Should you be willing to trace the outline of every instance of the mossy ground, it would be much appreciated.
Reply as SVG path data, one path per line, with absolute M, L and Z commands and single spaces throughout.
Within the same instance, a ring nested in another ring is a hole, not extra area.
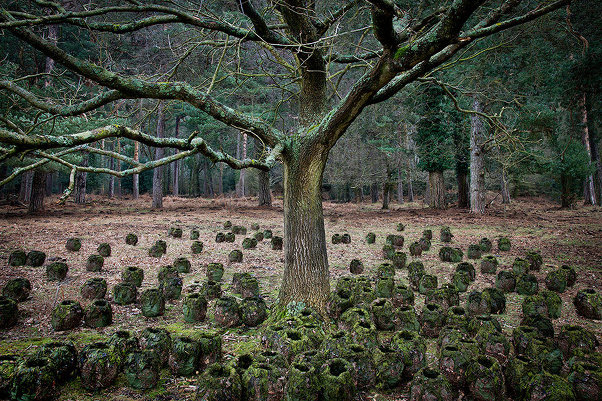
M 158 286 L 157 271 L 160 266 L 170 264 L 178 257 L 188 257 L 192 264 L 191 273 L 183 274 L 184 288 L 195 280 L 203 281 L 206 276 L 205 266 L 212 261 L 224 263 L 223 289 L 228 294 L 233 272 L 251 272 L 260 280 L 262 295 L 271 306 L 277 298 L 284 261 L 283 251 L 272 251 L 269 240 L 260 242 L 256 249 L 245 250 L 243 263 L 229 264 L 227 257 L 231 249 L 239 249 L 244 236 L 237 234 L 235 243 L 215 243 L 215 234 L 223 229 L 225 220 L 248 227 L 254 222 L 282 237 L 282 201 L 276 199 L 273 209 L 255 208 L 255 200 L 165 198 L 163 211 L 149 210 L 150 197 L 144 196 L 139 200 L 111 200 L 93 196 L 84 206 L 69 203 L 64 207 L 55 206 L 52 198 L 47 201 L 47 214 L 42 217 L 28 217 L 23 209 L 9 208 L 0 209 L 0 266 L 0 285 L 15 277 L 27 277 L 33 285 L 32 298 L 18 305 L 22 315 L 17 326 L 0 334 L 0 353 L 31 353 L 39 346 L 54 339 L 72 339 L 80 350 L 86 344 L 105 339 L 116 330 L 125 329 L 138 334 L 148 326 L 165 327 L 174 335 L 194 336 L 197 331 L 213 328 L 210 307 L 205 323 L 187 324 L 181 318 L 181 301 L 167 302 L 165 316 L 148 319 L 142 316 L 138 305 L 113 306 L 113 325 L 98 330 L 81 327 L 71 332 L 55 334 L 50 325 L 51 311 L 56 304 L 67 299 L 80 300 L 84 308 L 90 301 L 81 299 L 78 291 L 87 278 L 100 277 L 106 279 L 109 288 L 107 299 L 111 296 L 111 288 L 121 280 L 121 272 L 125 266 L 139 266 L 145 270 L 145 278 L 140 291 Z M 602 256 L 602 209 L 591 207 L 559 211 L 555 205 L 537 200 L 519 200 L 507 207 L 493 204 L 485 217 L 476 217 L 460 210 L 432 211 L 417 203 L 393 205 L 390 211 L 380 210 L 380 204 L 324 204 L 327 240 L 335 233 L 348 232 L 353 240 L 350 245 L 327 243 L 332 284 L 341 276 L 349 276 L 349 262 L 356 257 L 364 263 L 366 273 L 374 270 L 382 261 L 382 248 L 387 234 L 396 234 L 396 223 L 404 222 L 405 252 L 410 244 L 420 238 L 425 229 L 433 229 L 432 248 L 419 258 L 408 255 L 408 261 L 423 260 L 427 274 L 436 274 L 440 285 L 451 280 L 455 264 L 438 261 L 439 230 L 442 225 L 450 226 L 454 237 L 449 246 L 467 249 L 469 244 L 477 243 L 485 236 L 494 242 L 492 252 L 500 262 L 498 270 L 510 270 L 515 257 L 524 257 L 527 250 L 538 249 L 543 257 L 541 272 L 535 272 L 542 289 L 545 275 L 566 262 L 578 268 L 578 283 L 562 294 L 563 306 L 560 318 L 554 321 L 554 325 L 581 324 L 602 339 L 602 329 L 599 322 L 578 318 L 571 301 L 578 289 L 590 287 L 600 291 Z M 194 398 L 194 379 L 174 378 L 166 369 L 157 388 L 144 394 L 128 388 L 123 376 L 110 388 L 102 392 L 102 399 L 119 400 L 174 398 L 186 400 Z M 69 272 L 64 282 L 47 282 L 43 269 L 27 267 L 7 267 L 8 255 L 15 248 L 42 250 L 50 257 L 65 257 L 69 266 Z M 258 329 L 237 328 L 221 331 L 225 358 L 254 351 L 260 346 Z M 498 316 L 507 337 L 520 322 L 523 296 L 510 292 L 506 297 L 506 312 Z M 85 271 L 85 261 L 101 242 L 111 243 L 112 255 L 106 258 L 102 273 Z M 100 395 L 85 392 L 76 379 L 62 388 L 60 400 L 98 400 Z M 192 228 L 199 230 L 205 248 L 200 255 L 191 255 L 189 235 Z M 495 286 L 495 275 L 482 275 L 477 266 L 477 280 L 469 286 L 469 291 Z M 148 249 L 159 239 L 167 241 L 167 254 L 159 258 L 148 257 Z M 409 389 L 404 387 L 389 393 L 371 395 L 371 399 L 393 400 L 402 399 Z M 81 237 L 82 249 L 75 253 L 65 250 L 64 243 L 70 237 Z M 498 253 L 495 242 L 500 235 L 510 237 L 512 244 L 510 251 Z M 426 339 L 428 364 L 436 362 L 436 339 Z M 173 224 L 185 229 L 182 239 L 167 237 L 167 230 Z M 396 283 L 409 285 L 406 268 L 396 271 Z M 125 245 L 127 233 L 136 233 L 140 239 L 136 246 Z M 371 231 L 377 236 L 375 244 L 365 244 L 365 234 Z M 423 310 L 424 296 L 416 295 L 415 310 Z M 467 292 L 460 295 L 460 305 L 464 306 Z

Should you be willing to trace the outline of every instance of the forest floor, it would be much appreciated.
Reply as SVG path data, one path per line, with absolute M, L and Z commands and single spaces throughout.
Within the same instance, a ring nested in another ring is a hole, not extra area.
M 260 242 L 256 249 L 244 251 L 244 263 L 227 265 L 227 256 L 230 250 L 239 248 L 244 236 L 237 236 L 235 244 L 214 242 L 226 219 L 250 229 L 251 223 L 259 223 L 262 230 L 270 229 L 277 235 L 283 235 L 282 200 L 276 200 L 272 209 L 254 207 L 254 200 L 165 198 L 163 211 L 150 210 L 151 198 L 144 196 L 136 201 L 91 197 L 85 205 L 68 204 L 58 207 L 55 198 L 47 200 L 46 214 L 39 216 L 28 216 L 22 208 L 4 206 L 0 211 L 0 287 L 11 278 L 26 277 L 33 283 L 32 297 L 19 305 L 21 316 L 15 328 L 0 332 L 0 353 L 31 353 L 37 346 L 53 339 L 71 339 L 80 346 L 105 338 L 120 328 L 138 333 L 148 326 L 164 326 L 175 335 L 188 335 L 200 329 L 214 328 L 211 319 L 200 325 L 185 324 L 181 317 L 181 301 L 168 303 L 164 317 L 152 319 L 142 317 L 139 307 L 113 305 L 114 322 L 105 329 L 79 328 L 67 333 L 54 333 L 50 324 L 50 314 L 56 304 L 66 299 L 80 300 L 79 289 L 88 278 L 100 276 L 106 279 L 109 287 L 107 298 L 111 298 L 113 285 L 119 282 L 124 266 L 142 266 L 146 274 L 141 290 L 158 286 L 156 270 L 183 255 L 192 261 L 192 271 L 184 276 L 184 287 L 196 280 L 203 281 L 207 263 L 217 261 L 227 266 L 223 282 L 226 291 L 234 272 L 249 271 L 260 280 L 263 295 L 270 305 L 276 299 L 284 264 L 283 251 L 272 251 L 269 241 Z M 396 233 L 395 227 L 400 221 L 406 225 L 404 250 L 428 228 L 433 229 L 433 247 L 420 258 L 425 264 L 427 272 L 438 275 L 440 284 L 450 281 L 455 264 L 440 262 L 438 257 L 440 225 L 450 225 L 454 237 L 452 245 L 464 249 L 486 236 L 493 241 L 501 235 L 511 238 L 512 248 L 507 252 L 495 252 L 500 262 L 500 269 L 510 269 L 514 259 L 533 249 L 540 250 L 544 261 L 541 271 L 535 273 L 542 289 L 546 273 L 564 264 L 575 266 L 578 272 L 577 284 L 561 295 L 563 302 L 561 317 L 554 321 L 555 328 L 568 323 L 580 324 L 593 331 L 602 343 L 602 324 L 578 317 L 571 300 L 579 289 L 590 287 L 602 292 L 602 208 L 581 206 L 573 210 L 562 210 L 544 199 L 517 199 L 509 206 L 493 204 L 485 216 L 477 217 L 458 209 L 435 211 L 424 208 L 421 203 L 393 204 L 390 210 L 380 210 L 380 204 L 346 204 L 324 203 L 325 222 L 332 284 L 340 277 L 349 275 L 349 262 L 355 258 L 361 259 L 369 276 L 382 261 L 382 245 L 387 234 Z M 151 392 L 141 393 L 128 388 L 123 378 L 102 393 L 102 400 L 179 399 L 194 399 L 195 378 L 175 378 L 164 370 L 159 387 Z M 65 281 L 59 283 L 46 281 L 44 268 L 7 267 L 10 250 L 17 249 L 45 251 L 49 258 L 59 257 L 67 260 L 69 272 Z M 237 328 L 223 332 L 225 358 L 256 349 L 258 343 L 257 329 Z M 520 323 L 522 296 L 507 293 L 507 311 L 498 317 L 507 336 Z M 111 243 L 112 251 L 100 273 L 86 272 L 85 262 L 101 242 Z M 85 392 L 76 379 L 63 388 L 59 400 L 99 400 L 99 395 Z M 199 228 L 205 247 L 201 255 L 191 255 L 189 235 L 191 228 Z M 148 248 L 159 238 L 167 241 L 167 254 L 159 260 L 148 256 Z M 470 290 L 494 286 L 495 276 L 477 273 L 477 282 L 471 285 Z M 79 252 L 67 252 L 64 244 L 69 237 L 81 237 L 82 247 Z M 350 233 L 353 243 L 332 245 L 329 238 L 335 233 Z M 184 229 L 183 239 L 167 237 L 168 227 L 178 225 Z M 388 400 L 405 399 L 406 388 L 383 395 Z M 125 244 L 124 238 L 129 232 L 138 234 L 139 243 L 134 247 Z M 370 246 L 363 239 L 368 231 L 376 232 L 377 242 Z M 407 270 L 397 271 L 396 280 L 407 282 Z M 417 295 L 416 311 L 422 310 L 425 297 Z M 430 363 L 434 361 L 434 340 L 430 340 Z M 464 305 L 466 294 L 462 294 L 460 305 Z M 365 399 L 376 399 L 374 392 Z

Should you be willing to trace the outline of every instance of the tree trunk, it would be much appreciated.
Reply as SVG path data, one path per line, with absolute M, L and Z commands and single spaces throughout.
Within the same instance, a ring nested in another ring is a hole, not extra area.
M 397 195 L 398 203 L 402 204 L 404 203 L 404 199 L 403 182 L 401 176 L 401 169 L 402 168 L 398 169 L 398 176 L 397 191 Z
M 78 171 L 75 181 L 75 203 L 80 204 L 84 204 L 86 196 L 87 172 Z M 82 157 L 82 161 L 81 165 L 84 167 L 87 167 L 89 163 L 89 152 L 83 152 Z
M 219 163 L 219 172 L 218 191 L 219 195 L 223 195 L 223 179 L 224 167 L 224 163 Z M 271 203 L 271 196 L 270 198 L 270 205 Z
M 284 170 L 284 241 L 285 263 L 284 273 L 279 295 L 281 305 L 285 305 L 294 300 L 303 302 L 310 306 L 317 308 L 319 312 L 324 313 L 325 304 L 330 290 L 328 265 L 322 204 L 321 191 L 322 178 L 327 156 L 327 152 L 308 151 L 300 151 L 301 155 L 285 155 L 283 160 Z
M 443 171 L 434 171 L 429 173 L 429 184 L 430 192 L 429 207 L 436 209 L 443 209 L 446 207 L 445 196 L 445 189 Z
M 245 182 L 245 177 L 246 173 L 245 169 L 241 169 L 240 172 L 238 184 L 238 197 L 246 197 Z M 244 159 L 247 157 L 247 134 L 242 132 L 241 138 L 242 136 L 241 145 L 241 158 Z
M 376 183 L 372 183 L 370 187 L 371 202 L 373 203 L 377 203 L 379 198 L 378 188 L 378 184 Z
M 208 160 L 207 158 L 204 158 L 204 192 L 206 196 L 213 197 L 214 195 L 212 177 Z
M 571 179 L 567 174 L 562 174 L 560 178 L 561 184 L 561 208 L 568 208 L 572 207 L 574 200 L 574 196 L 571 191 Z
M 35 170 L 33 175 L 31 191 L 31 194 L 28 211 L 31 214 L 42 212 L 44 209 L 44 201 L 46 189 L 46 179 L 47 173 L 40 170 Z
M 163 167 L 158 167 L 153 170 L 152 202 L 152 208 L 159 209 L 157 208 L 162 208 L 163 188 Z M 164 137 L 165 127 L 165 118 L 164 114 L 163 103 L 160 103 L 158 109 L 157 125 L 156 136 L 160 138 Z M 155 149 L 155 160 L 161 159 L 164 155 L 164 149 L 159 147 Z
M 122 198 L 122 191 L 121 178 L 115 177 L 115 193 L 118 198 Z M 119 137 L 115 140 L 117 141 L 115 147 L 116 147 L 116 151 L 117 153 L 121 153 L 121 142 Z M 116 169 L 117 171 L 121 171 L 121 160 L 117 159 L 115 161 Z
M 511 200 L 508 182 L 505 169 L 502 165 L 500 176 L 500 180 L 502 199 L 502 204 L 510 204 Z
M 31 197 L 32 183 L 34 172 L 32 171 L 28 171 L 21 176 L 21 180 L 19 196 L 19 201 L 22 203 L 28 203 Z
M 383 196 L 382 205 L 381 209 L 385 210 L 389 209 L 390 191 L 391 186 L 389 182 L 385 181 L 384 183 L 383 181 Z
M 48 196 L 52 196 L 53 184 L 54 173 L 48 173 L 46 176 L 45 191 L 45 195 Z
M 470 158 L 470 212 L 476 214 L 484 214 L 485 210 L 485 181 L 484 158 L 484 151 L 482 146 L 483 138 L 483 125 L 481 120 L 478 116 L 473 114 L 471 118 Z M 473 103 L 473 109 L 477 111 L 481 110 L 480 104 L 475 96 Z
M 173 168 L 172 177 L 172 192 L 173 196 L 179 196 L 179 188 L 180 164 L 178 160 L 177 160 L 172 163 L 172 170 Z M 174 134 L 175 138 L 179 138 L 180 125 L 181 115 L 177 115 L 175 122 L 175 129 Z M 176 155 L 178 152 L 176 149 Z
M 588 155 L 589 160 L 593 161 L 591 148 L 590 143 L 589 131 L 588 122 L 588 117 L 586 105 L 586 96 L 585 91 L 581 97 L 579 103 L 581 114 L 582 142 Z M 593 175 L 589 175 L 586 179 L 584 194 L 584 203 L 586 204 L 595 205 L 596 203 L 595 191 Z
M 109 177 L 108 194 L 109 199 L 114 197 L 115 189 L 115 176 L 111 175 Z M 108 163 L 108 167 L 112 170 L 116 169 L 115 168 L 115 160 L 113 157 L 109 157 Z M 115 151 L 115 143 L 113 142 L 111 149 L 113 151 Z
M 464 169 L 461 169 L 456 172 L 457 183 L 458 185 L 458 208 L 466 209 L 470 207 L 469 198 L 468 172 Z
M 271 207 L 272 203 L 271 193 L 270 188 L 270 175 L 269 171 L 259 170 L 257 175 L 258 183 L 258 202 L 259 206 L 266 206 Z M 256 159 L 260 159 L 262 155 L 261 142 L 255 139 L 254 146 L 254 151 Z
M 414 202 L 414 194 L 413 190 L 412 177 L 410 172 L 408 175 L 408 202 Z
M 592 160 L 596 168 L 594 176 L 594 185 L 596 189 L 596 197 L 598 204 L 602 206 L 602 163 L 599 151 L 597 142 L 595 137 L 594 132 L 590 132 L 590 144 L 592 156 Z

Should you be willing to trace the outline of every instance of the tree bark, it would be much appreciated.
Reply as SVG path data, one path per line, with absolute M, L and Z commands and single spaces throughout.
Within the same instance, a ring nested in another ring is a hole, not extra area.
M 561 184 L 561 208 L 569 208 L 573 205 L 575 198 L 571 190 L 571 179 L 567 174 L 562 174 L 560 178 Z
M 598 204 L 602 206 L 602 162 L 599 151 L 597 142 L 595 137 L 594 132 L 590 132 L 590 144 L 592 156 L 592 160 L 596 168 L 594 176 L 594 185 L 596 189 L 596 197 Z
M 383 181 L 383 196 L 382 205 L 381 209 L 385 210 L 389 209 L 390 191 L 391 186 L 389 182 L 385 181 L 384 183 Z
M 483 124 L 479 116 L 472 114 L 471 119 L 470 157 L 470 212 L 476 214 L 484 214 L 485 210 L 485 181 L 484 158 L 484 150 L 482 145 L 483 141 Z M 476 111 L 481 111 L 480 102 L 475 98 L 473 101 L 473 109 Z
M 582 142 L 588 155 L 589 160 L 593 161 L 591 148 L 590 143 L 590 137 L 589 133 L 588 120 L 587 108 L 586 106 L 587 102 L 585 91 L 580 98 L 579 104 L 581 115 L 581 130 Z M 596 203 L 595 191 L 593 175 L 589 175 L 586 179 L 584 194 L 584 204 L 595 205 Z
M 52 173 L 48 173 L 46 176 L 45 191 L 45 195 L 48 196 L 52 195 L 53 185 L 54 172 Z
M 258 183 L 258 202 L 259 206 L 266 206 L 271 207 L 272 203 L 272 200 L 270 188 L 270 175 L 268 171 L 259 170 L 257 175 Z M 262 154 L 261 142 L 255 139 L 254 146 L 254 152 L 257 159 L 261 158 Z
M 457 183 L 458 187 L 458 208 L 466 209 L 470 207 L 469 196 L 468 171 L 461 169 L 456 172 Z
M 46 188 L 46 179 L 47 173 L 40 170 L 35 170 L 33 175 L 30 200 L 28 209 L 28 213 L 33 214 L 42 212 L 44 209 L 44 203 Z
M 204 157 L 204 163 L 203 161 L 204 169 L 203 167 L 204 173 L 204 193 L 206 196 L 213 197 L 214 195 L 212 176 L 211 173 L 208 159 Z
M 502 204 L 509 204 L 511 203 L 511 199 L 508 182 L 505 169 L 502 165 L 500 175 L 500 180 L 502 199 Z
M 85 202 L 86 196 L 87 172 L 78 171 L 76 176 L 75 187 L 75 203 L 80 204 L 84 204 Z M 82 161 L 81 165 L 84 167 L 87 167 L 89 163 L 89 152 L 83 152 L 82 157 Z
M 223 195 L 223 179 L 224 167 L 224 163 L 219 163 L 219 172 L 218 191 L 219 195 Z M 271 199 L 270 197 L 270 201 L 271 203 Z
M 398 172 L 398 177 L 399 175 L 397 186 L 397 193 L 398 203 L 402 204 L 404 203 L 404 199 L 403 182 L 401 176 L 401 169 L 399 169 Z
M 378 184 L 376 183 L 372 183 L 370 187 L 371 202 L 373 203 L 377 203 L 379 198 L 378 189 Z
M 121 178 L 115 177 L 115 192 L 116 196 L 120 199 L 122 196 L 122 187 Z M 116 146 L 116 151 L 117 153 L 121 153 L 121 143 L 120 138 L 117 138 L 116 141 L 115 148 Z M 115 160 L 116 169 L 117 171 L 121 171 L 121 161 L 118 159 Z
M 239 177 L 237 195 L 239 197 L 246 197 L 245 182 L 245 177 L 246 173 L 245 169 L 241 169 Z M 247 134 L 242 132 L 241 137 L 241 142 L 240 147 L 241 159 L 245 159 L 247 155 Z
M 159 209 L 157 208 L 162 208 L 163 204 L 162 202 L 163 198 L 163 167 L 158 167 L 153 170 L 152 202 L 152 208 Z M 164 137 L 165 129 L 165 120 L 163 103 L 160 103 L 158 108 L 157 125 L 156 136 L 160 138 Z M 159 147 L 155 149 L 155 160 L 161 159 L 164 155 L 164 149 Z
M 445 209 L 446 205 L 445 198 L 445 189 L 443 171 L 433 171 L 429 173 L 429 184 L 430 192 L 429 207 L 436 209 Z
M 177 160 L 172 163 L 172 170 L 173 168 L 172 177 L 172 192 L 173 196 L 179 196 L 179 188 L 180 164 L 178 160 Z M 181 115 L 176 115 L 174 135 L 176 139 L 179 137 L 180 125 Z M 178 152 L 176 149 L 176 155 Z
M 33 176 L 33 171 L 28 171 L 21 176 L 20 190 L 19 195 L 19 201 L 22 203 L 28 203 L 31 197 L 32 184 Z

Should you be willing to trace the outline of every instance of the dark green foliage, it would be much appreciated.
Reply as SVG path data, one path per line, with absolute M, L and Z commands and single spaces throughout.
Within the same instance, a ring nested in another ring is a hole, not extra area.
M 32 250 L 34 251 L 30 251 L 27 255 L 25 264 L 28 266 L 37 267 L 39 267 L 43 265 L 46 259 L 46 255 L 44 252 L 40 251 Z
M 27 258 L 27 254 L 24 251 L 20 250 L 16 250 L 12 252 L 11 253 L 8 260 L 8 265 L 13 267 L 24 266 L 26 263 Z
M 34 357 L 37 358 L 47 358 L 50 360 L 55 372 L 58 382 L 64 382 L 77 374 L 78 364 L 78 353 L 73 343 L 69 342 L 51 342 L 43 345 L 35 352 Z
M 447 379 L 440 371 L 429 368 L 425 368 L 417 372 L 411 384 L 410 393 L 410 400 L 413 401 L 427 400 L 440 401 L 450 401 L 456 399 L 451 385 Z
M 17 323 L 19 314 L 18 309 L 17 303 L 14 299 L 3 296 L 0 296 L 0 329 L 7 329 L 13 327 Z
M 138 238 L 136 234 L 130 233 L 126 235 L 125 242 L 127 245 L 131 245 L 133 246 L 137 245 L 138 241 Z
M 500 271 L 497 276 L 495 286 L 504 292 L 514 292 L 516 285 L 516 277 L 513 271 Z
M 78 238 L 69 238 L 66 242 L 65 247 L 68 251 L 75 252 L 79 251 L 81 247 L 81 240 Z
M 602 319 L 602 295 L 593 289 L 584 289 L 577 292 L 577 293 L 573 299 L 573 303 L 576 309 L 578 315 L 590 319 L 598 320 Z
M 134 284 L 137 287 L 141 287 L 144 277 L 144 270 L 138 267 L 134 266 L 127 266 L 122 272 L 121 278 L 125 282 Z
M 97 253 L 103 257 L 107 257 L 111 256 L 111 252 L 112 252 L 110 244 L 106 243 L 101 243 L 97 248 Z
M 52 363 L 48 358 L 37 358 L 28 358 L 15 369 L 13 382 L 10 393 L 11 399 L 19 401 L 25 401 L 50 400 L 56 397 L 56 377 L 55 368 Z
M 217 325 L 221 327 L 228 328 L 237 326 L 241 324 L 240 309 L 238 303 L 235 298 L 231 297 L 221 297 L 215 302 L 214 318 Z
M 240 313 L 241 319 L 243 324 L 250 327 L 255 327 L 261 324 L 267 319 L 268 315 L 267 307 L 265 302 L 263 299 L 256 297 L 251 297 L 242 299 L 240 306 Z
M 511 243 L 509 238 L 505 237 L 500 237 L 498 240 L 498 250 L 501 251 L 509 251 L 511 247 Z
M 65 300 L 58 304 L 53 310 L 51 318 L 51 325 L 55 331 L 60 331 L 71 330 L 80 326 L 84 313 L 84 312 L 79 302 L 71 300 Z
M 29 296 L 32 289 L 31 283 L 28 279 L 22 278 L 15 278 L 7 281 L 2 290 L 2 295 L 6 297 L 11 298 L 17 302 L 22 302 L 26 300 Z
M 485 237 L 479 241 L 479 245 L 481 249 L 482 252 L 485 253 L 490 252 L 492 248 L 492 241 Z
M 504 400 L 504 379 L 502 369 L 500 365 L 495 358 L 484 356 L 478 356 L 470 365 L 466 374 L 469 387 L 471 393 L 476 400 L 487 401 Z
M 181 238 L 183 234 L 183 232 L 182 228 L 174 226 L 173 226 L 168 229 L 168 235 L 174 238 Z
M 165 310 L 165 299 L 161 290 L 156 288 L 146 289 L 141 295 L 140 298 L 140 306 L 143 316 L 148 317 L 155 317 L 163 315 Z
M 152 350 L 158 355 L 160 366 L 164 366 L 168 363 L 170 351 L 172 346 L 172 341 L 171 336 L 167 330 L 162 328 L 155 328 L 149 327 L 144 329 L 140 336 L 139 340 L 141 349 Z
M 147 390 L 155 387 L 158 383 L 160 366 L 159 358 L 156 352 L 152 350 L 142 350 L 138 351 L 134 351 L 128 354 L 124 365 L 124 373 L 130 387 L 139 390 Z
M 487 255 L 481 260 L 480 267 L 481 273 L 488 274 L 495 274 L 499 263 L 496 257 L 492 255 Z
M 450 262 L 454 263 L 461 262 L 463 255 L 463 251 L 459 248 L 454 248 L 446 246 L 440 248 L 439 253 L 440 260 L 446 262 Z
M 173 261 L 173 267 L 180 273 L 189 273 L 191 268 L 191 264 L 189 260 L 188 259 L 183 257 L 180 257 Z
M 272 251 L 273 250 L 282 250 L 283 242 L 283 241 L 282 237 L 277 236 L 273 236 L 271 240 Z
M 254 238 L 248 237 L 243 239 L 242 246 L 243 249 L 253 249 L 257 247 L 257 240 Z
M 177 337 L 173 339 L 171 350 L 169 357 L 169 366 L 173 374 L 179 376 L 192 376 L 197 372 L 199 359 L 201 351 L 201 347 L 199 343 L 192 339 L 187 337 Z
M 113 288 L 113 300 L 116 304 L 121 305 L 128 305 L 136 302 L 137 294 L 137 288 L 135 284 L 126 282 L 116 284 Z
M 86 264 L 86 270 L 92 272 L 97 272 L 101 271 L 104 264 L 104 260 L 103 256 L 95 254 L 88 256 L 88 258 Z
M 118 353 L 114 348 L 103 342 L 98 342 L 89 345 L 84 348 L 80 354 L 80 371 L 81 383 L 84 388 L 94 391 L 108 387 L 114 382 L 119 372 L 119 368 L 122 362 Z
M 232 250 L 229 254 L 228 259 L 230 263 L 241 263 L 243 259 L 243 255 L 242 251 L 238 250 Z
M 193 241 L 191 245 L 191 252 L 194 254 L 198 254 L 202 253 L 203 249 L 203 242 L 201 241 Z
M 207 308 L 207 301 L 205 297 L 197 293 L 188 294 L 184 299 L 182 306 L 184 320 L 189 323 L 195 323 L 204 321 L 206 316 Z
M 112 323 L 112 309 L 110 304 L 106 300 L 102 299 L 96 299 L 88 305 L 85 312 L 84 319 L 85 323 L 88 327 L 95 328 L 106 327 Z
M 539 288 L 538 284 L 537 279 L 534 275 L 528 274 L 525 274 L 518 276 L 516 286 L 516 292 L 521 295 L 533 295 L 537 293 Z
M 86 281 L 82 286 L 80 292 L 81 296 L 85 299 L 102 299 L 106 295 L 107 289 L 107 284 L 105 280 L 101 278 L 91 278 Z
M 365 239 L 367 244 L 373 244 L 375 243 L 376 237 L 375 233 L 371 232 L 370 232 L 366 235 Z

